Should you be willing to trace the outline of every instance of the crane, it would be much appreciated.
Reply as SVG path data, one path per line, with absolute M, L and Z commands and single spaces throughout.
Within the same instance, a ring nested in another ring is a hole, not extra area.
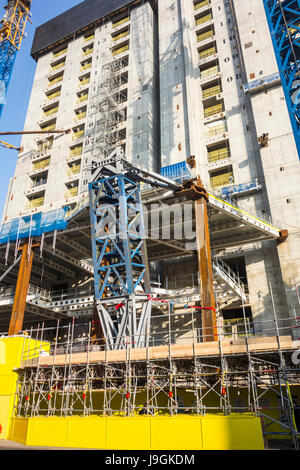
M 0 118 L 2 113 L 9 83 L 11 77 L 16 55 L 21 46 L 27 21 L 30 21 L 30 14 L 31 0 L 7 0 L 7 3 L 5 7 L 6 12 L 3 19 L 0 22 Z
M 71 129 L 66 129 L 64 130 L 57 130 L 45 131 L 41 130 L 35 131 L 30 131 L 4 132 L 0 132 L 0 136 L 7 135 L 22 135 L 43 134 L 69 134 L 71 131 Z M 23 151 L 23 147 L 17 147 L 8 143 L 4 141 L 0 140 L 0 146 L 6 148 L 14 150 L 21 152 Z

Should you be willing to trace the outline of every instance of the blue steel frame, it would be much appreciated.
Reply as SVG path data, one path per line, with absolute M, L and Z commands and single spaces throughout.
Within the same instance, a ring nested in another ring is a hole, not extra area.
M 0 45 L 0 117 L 1 117 L 4 105 L 8 87 L 11 78 L 12 72 L 14 65 L 17 52 L 17 49 L 13 46 L 9 40 L 4 40 Z
M 145 231 L 142 208 L 139 183 L 133 182 L 121 174 L 117 174 L 89 184 L 90 210 L 95 291 L 95 298 L 99 300 L 106 298 L 128 296 L 135 294 L 137 290 L 141 293 L 148 293 L 147 283 L 148 267 L 146 259 L 145 242 Z
M 263 0 L 269 27 L 283 87 L 293 130 L 298 153 L 300 159 L 300 22 L 299 18 L 300 6 L 300 0 Z

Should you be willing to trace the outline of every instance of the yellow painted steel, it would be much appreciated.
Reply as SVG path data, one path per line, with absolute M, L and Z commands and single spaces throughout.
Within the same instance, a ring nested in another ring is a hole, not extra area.
M 209 30 L 209 31 L 197 35 L 197 42 L 201 42 L 205 40 L 213 37 L 214 36 L 214 32 L 213 30 Z
M 16 1 L 12 9 L 8 8 L 5 16 L 1 22 L 0 31 L 0 41 L 1 43 L 7 40 L 18 50 L 20 49 L 22 42 L 27 21 L 31 22 L 29 17 L 30 13 L 30 7 L 25 6 L 24 1 Z
M 10 337 L 0 338 L 0 439 L 7 439 L 9 427 L 9 423 L 12 416 L 14 399 L 17 381 L 17 373 L 12 369 L 19 367 L 21 362 L 22 351 L 25 351 L 35 357 L 39 354 L 39 345 L 47 352 L 49 351 L 49 343 L 41 343 L 24 336 L 12 336 Z
M 229 416 L 218 415 L 192 416 L 185 415 L 150 417 L 146 416 L 132 417 L 102 417 L 96 416 L 84 417 L 53 417 L 13 418 L 10 432 L 9 439 L 28 445 L 58 447 L 131 450 L 263 450 L 264 446 L 260 419 L 249 414 L 233 414 Z
M 216 200 L 221 202 L 225 205 L 249 217 L 249 214 L 251 217 L 251 218 L 259 222 L 261 222 L 261 220 L 256 217 L 251 215 L 246 212 L 240 209 L 235 206 L 233 206 L 229 203 L 219 198 L 218 198 L 210 193 L 209 192 L 209 197 Z M 278 238 L 280 235 L 280 230 L 278 229 L 274 226 L 264 221 L 263 220 L 264 225 L 268 226 L 277 231 L 278 231 Z

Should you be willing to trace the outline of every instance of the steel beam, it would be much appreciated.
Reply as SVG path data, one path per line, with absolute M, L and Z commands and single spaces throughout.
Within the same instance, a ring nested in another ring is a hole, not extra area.
M 22 253 L 18 277 L 13 307 L 11 319 L 9 329 L 8 335 L 11 336 L 17 335 L 22 329 L 24 317 L 26 302 L 27 295 L 29 284 L 32 265 L 33 259 L 33 251 L 28 242 L 23 245 L 22 249 Z

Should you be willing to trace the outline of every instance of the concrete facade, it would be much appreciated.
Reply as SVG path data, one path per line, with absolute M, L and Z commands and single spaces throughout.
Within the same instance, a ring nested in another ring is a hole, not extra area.
M 273 320 L 275 311 L 278 318 L 291 317 L 299 308 L 296 287 L 299 283 L 299 256 L 299 161 L 282 88 L 279 82 L 250 95 L 245 93 L 243 85 L 256 79 L 266 77 L 278 71 L 269 31 L 262 3 L 258 0 L 245 3 L 241 0 L 225 1 L 169 1 L 159 2 L 160 39 L 161 127 L 162 162 L 166 165 L 179 162 L 189 156 L 196 156 L 196 171 L 210 190 L 218 193 L 222 187 L 234 184 L 245 184 L 256 181 L 258 189 L 251 194 L 241 191 L 236 202 L 240 207 L 259 214 L 264 213 L 271 217 L 274 223 L 289 230 L 290 235 L 288 241 L 278 246 L 273 241 L 223 251 L 217 254 L 230 262 L 231 257 L 242 255 L 246 271 L 249 290 L 249 300 L 254 321 Z M 264 148 L 257 139 L 264 134 L 269 134 L 269 146 Z M 261 323 L 256 328 L 265 329 Z
M 41 211 L 45 212 L 69 205 L 73 208 L 84 205 L 87 200 L 87 185 L 89 178 L 88 168 L 92 161 L 107 144 L 107 133 L 115 136 L 110 140 L 124 147 L 131 160 L 139 165 L 159 171 L 159 121 L 153 117 L 158 114 L 158 74 L 157 61 L 154 56 L 157 45 L 157 29 L 154 11 L 148 1 L 110 19 L 103 19 L 102 23 L 81 34 L 74 35 L 73 39 L 40 56 L 37 61 L 37 67 L 24 128 L 25 131 L 53 128 L 62 130 L 71 129 L 70 134 L 56 134 L 52 140 L 49 136 L 24 135 L 21 144 L 23 150 L 18 159 L 9 199 L 2 222 Z M 104 112 L 98 109 L 108 86 L 115 102 L 109 103 L 110 109 Z M 118 113 L 117 117 L 111 118 L 111 126 L 103 131 L 103 123 L 111 113 Z

